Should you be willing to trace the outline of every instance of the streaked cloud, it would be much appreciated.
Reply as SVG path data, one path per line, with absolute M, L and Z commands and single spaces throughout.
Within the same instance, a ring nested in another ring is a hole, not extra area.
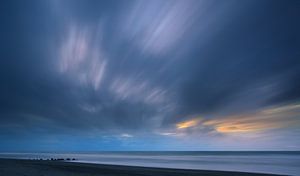
M 157 54 L 161 55 L 169 52 L 176 47 L 182 42 L 187 33 L 196 21 L 198 14 L 201 10 L 203 2 L 190 0 L 184 1 L 177 0 L 173 1 L 161 1 L 155 0 L 153 1 L 136 1 L 133 6 L 124 12 L 126 14 L 124 20 L 121 24 L 121 30 L 125 32 L 123 33 L 128 39 L 133 41 L 140 50 L 146 54 Z M 133 29 L 132 26 L 136 26 Z
M 193 127 L 199 124 L 200 120 L 198 119 L 193 119 L 191 120 L 190 120 L 178 123 L 176 125 L 177 128 L 180 129 L 188 128 Z
M 176 136 L 177 134 L 178 133 L 166 132 L 161 132 L 163 133 L 158 133 L 159 135 L 168 136 Z
M 300 126 L 300 105 L 287 105 L 283 106 L 271 108 L 268 108 L 257 112 L 243 115 L 239 115 L 230 117 L 219 118 L 215 120 L 209 120 L 203 123 L 203 125 L 213 126 L 218 132 L 223 133 L 248 133 L 276 129 L 285 128 L 289 128 L 293 126 L 298 127 Z
M 133 136 L 133 135 L 125 133 L 124 133 L 120 135 L 121 137 L 126 138 L 132 138 Z
M 300 104 L 292 104 L 290 105 L 285 105 L 276 107 L 272 107 L 260 110 L 255 112 L 238 115 L 219 117 L 212 119 L 201 120 L 197 119 L 193 119 L 182 122 L 176 124 L 177 129 L 181 129 L 193 127 L 207 127 L 211 128 L 220 133 L 237 133 L 241 134 L 246 133 L 261 132 L 276 129 L 288 128 L 295 127 L 295 128 L 300 126 Z
M 84 139 L 87 135 L 95 139 L 104 140 L 103 136 L 112 141 L 116 140 L 132 142 L 134 149 L 141 150 L 136 144 L 142 144 L 145 140 L 157 138 L 157 150 L 165 140 L 173 140 L 174 150 L 179 144 L 193 143 L 189 147 L 207 146 L 207 150 L 218 146 L 221 150 L 225 143 L 238 149 L 249 136 L 259 140 L 260 146 L 266 145 L 266 138 L 271 138 L 269 147 L 279 149 L 288 146 L 300 146 L 298 141 L 299 129 L 300 72 L 299 47 L 299 10 L 297 2 L 248 0 L 244 1 L 232 0 L 225 1 L 209 0 L 154 0 L 112 1 L 70 0 L 24 2 L 8 1 L 3 4 L 1 34 L 0 71 L 0 151 L 3 143 L 23 138 L 23 134 L 28 134 L 28 139 L 35 135 L 37 140 L 45 139 L 49 136 L 64 135 L 72 138 L 77 135 Z M 117 142 L 115 149 L 119 149 L 123 146 Z M 5 144 L 11 147 L 15 145 Z
M 124 100 L 127 99 L 131 101 L 143 102 L 147 104 L 161 104 L 168 100 L 167 93 L 166 91 L 159 87 L 156 87 L 152 85 L 147 81 L 143 79 L 136 78 L 124 78 L 120 77 L 113 80 L 110 87 L 110 91 L 120 99 Z
M 78 25 L 70 24 L 64 37 L 60 50 L 60 59 L 59 68 L 60 72 L 68 74 L 82 85 L 92 85 L 95 90 L 97 91 L 104 76 L 107 64 L 107 58 L 101 46 L 101 30 L 100 26 L 95 29 L 89 27 L 85 27 Z

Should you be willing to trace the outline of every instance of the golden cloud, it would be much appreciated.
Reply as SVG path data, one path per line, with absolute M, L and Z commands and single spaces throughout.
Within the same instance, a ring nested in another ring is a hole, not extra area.
M 191 120 L 190 120 L 182 122 L 176 124 L 177 129 L 181 129 L 188 128 L 198 125 L 199 119 L 193 119 Z
M 245 115 L 240 115 L 229 117 L 225 117 L 217 119 L 212 120 L 208 120 L 202 123 L 207 126 L 213 126 L 215 130 L 221 133 L 253 132 L 287 127 L 300 124 L 300 105 L 285 105 L 285 106 L 269 108 L 254 113 L 250 113 Z
M 267 108 L 256 112 L 240 115 L 220 117 L 219 118 L 211 119 L 206 120 L 197 118 L 182 122 L 176 124 L 177 129 L 183 129 L 193 127 L 211 127 L 216 131 L 220 133 L 245 133 L 256 132 L 274 129 L 285 128 L 296 126 L 300 126 L 300 104 L 294 105 L 287 105 Z

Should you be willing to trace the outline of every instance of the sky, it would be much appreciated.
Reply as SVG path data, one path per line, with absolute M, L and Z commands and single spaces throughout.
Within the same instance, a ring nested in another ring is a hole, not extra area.
M 145 0 L 111 0 L 107 1 L 91 0 L 25 0 L 1 1 L 0 10 L 0 151 L 88 151 L 143 150 L 300 150 L 300 1 L 294 0 L 285 1 L 269 0 L 153 0 L 149 1 Z

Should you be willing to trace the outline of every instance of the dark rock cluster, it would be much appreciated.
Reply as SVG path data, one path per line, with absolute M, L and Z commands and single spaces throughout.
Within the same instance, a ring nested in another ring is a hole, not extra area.
M 39 160 L 43 161 L 41 160 L 54 161 L 73 161 L 77 159 L 73 158 L 65 158 L 67 159 L 63 158 L 55 158 L 45 159 L 41 158 L 39 159 L 32 159 L 35 160 Z

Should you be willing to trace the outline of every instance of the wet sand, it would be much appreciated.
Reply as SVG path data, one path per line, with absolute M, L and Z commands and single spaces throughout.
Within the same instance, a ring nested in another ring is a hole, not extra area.
M 27 160 L 5 159 L 0 159 L 0 176 L 183 176 L 247 176 L 266 176 L 271 174 L 246 173 L 240 172 L 211 171 L 201 170 L 170 169 L 156 168 L 145 167 L 125 166 L 110 165 L 96 164 L 78 163 L 74 162 L 54 161 Z

